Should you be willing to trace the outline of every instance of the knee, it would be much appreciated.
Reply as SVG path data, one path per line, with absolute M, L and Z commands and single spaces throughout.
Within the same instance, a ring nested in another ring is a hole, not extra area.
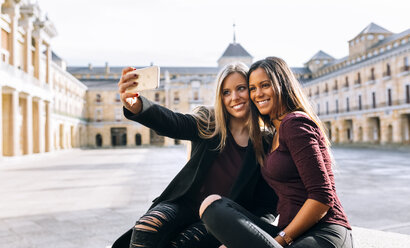
M 205 199 L 202 203 L 199 210 L 199 214 L 200 218 L 202 218 L 202 214 L 203 214 L 207 207 L 215 201 L 221 199 L 221 196 L 216 194 L 212 194 L 214 195 L 211 195 L 206 198 Z

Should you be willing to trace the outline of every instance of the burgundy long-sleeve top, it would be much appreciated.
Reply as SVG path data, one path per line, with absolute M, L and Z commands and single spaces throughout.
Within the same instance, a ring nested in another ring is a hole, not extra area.
M 280 125 L 279 132 L 279 145 L 277 149 L 267 155 L 264 165 L 261 170 L 263 176 L 266 181 L 275 191 L 279 198 L 277 210 L 280 215 L 278 226 L 280 228 L 284 228 L 291 222 L 307 199 L 314 199 L 330 207 L 327 213 L 319 222 L 338 224 L 351 229 L 341 204 L 337 196 L 335 187 L 334 176 L 332 169 L 331 157 L 327 149 L 324 136 L 318 126 L 307 115 L 296 112 L 286 114 Z

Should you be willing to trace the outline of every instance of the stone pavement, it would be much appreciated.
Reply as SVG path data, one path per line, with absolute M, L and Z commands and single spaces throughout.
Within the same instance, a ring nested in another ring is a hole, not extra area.
M 131 149 L 89 150 L 74 150 L 20 158 L 3 158 L 0 162 L 0 248 L 7 248 L 45 248 L 102 248 L 109 247 L 120 234 L 130 228 L 138 217 L 146 211 L 150 204 L 185 163 L 187 156 L 183 146 L 166 148 L 146 147 Z M 354 236 L 357 247 L 371 248 L 388 247 L 410 247 L 410 220 L 409 216 L 410 202 L 405 196 L 410 194 L 409 180 L 410 170 L 409 152 L 361 149 L 335 148 L 335 155 L 337 162 L 337 183 L 338 191 L 350 221 L 354 228 Z

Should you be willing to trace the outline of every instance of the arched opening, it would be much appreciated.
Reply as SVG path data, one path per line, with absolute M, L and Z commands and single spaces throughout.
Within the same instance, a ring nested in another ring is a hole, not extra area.
M 126 128 L 111 128 L 111 145 L 115 147 L 116 146 L 126 146 L 127 142 L 127 132 Z
M 142 143 L 142 138 L 141 134 L 137 133 L 135 136 L 135 142 L 136 146 L 140 146 Z
M 97 147 L 101 147 L 102 145 L 102 138 L 101 134 L 97 134 L 96 137 L 96 145 Z

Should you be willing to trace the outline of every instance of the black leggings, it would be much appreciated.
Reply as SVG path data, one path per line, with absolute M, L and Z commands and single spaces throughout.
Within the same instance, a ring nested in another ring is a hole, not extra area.
M 208 233 L 202 221 L 200 221 L 197 211 L 193 211 L 193 208 L 186 204 L 180 202 L 178 203 L 162 202 L 151 209 L 138 220 L 132 230 L 126 233 L 113 244 L 112 248 L 135 248 L 139 247 L 150 248 L 212 248 L 219 247 L 220 243 L 213 236 Z
M 205 224 L 207 230 L 211 233 L 223 244 L 229 248 L 246 248 L 250 247 L 267 248 L 278 248 L 282 247 L 274 240 L 280 230 L 276 227 L 261 221 L 255 216 L 231 200 L 222 197 L 222 199 L 216 200 L 207 207 L 202 216 L 202 220 Z M 299 248 L 353 248 L 352 231 L 340 225 L 324 223 L 319 223 L 312 227 L 305 233 L 296 239 L 291 245 L 286 247 Z

